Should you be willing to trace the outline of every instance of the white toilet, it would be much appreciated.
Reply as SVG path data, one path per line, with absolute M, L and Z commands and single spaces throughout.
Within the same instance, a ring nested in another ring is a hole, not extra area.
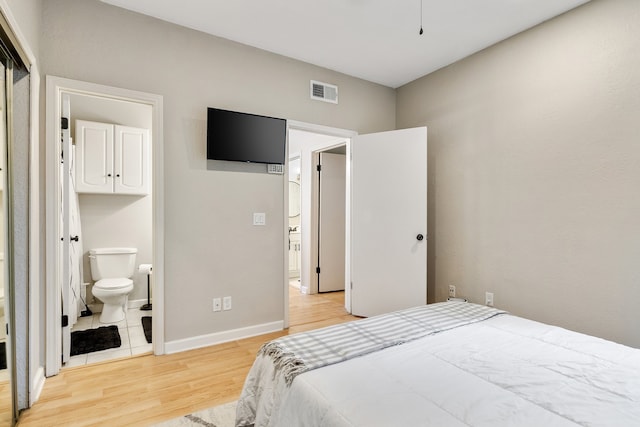
M 93 295 L 104 303 L 100 319 L 100 323 L 113 323 L 121 321 L 125 318 L 128 295 L 133 289 L 133 283 L 131 279 L 135 270 L 136 248 L 96 248 L 89 251 L 90 266 L 92 278 L 96 281 L 92 289 Z

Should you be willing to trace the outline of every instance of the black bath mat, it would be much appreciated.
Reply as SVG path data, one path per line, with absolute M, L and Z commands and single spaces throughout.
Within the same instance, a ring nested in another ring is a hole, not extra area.
M 5 369 L 7 368 L 6 351 L 6 346 L 5 342 L 1 342 L 3 343 L 0 343 L 0 369 Z
M 148 343 L 152 343 L 152 317 L 150 316 L 145 316 L 141 317 L 144 333 L 146 340 Z
M 71 356 L 89 353 L 113 348 L 117 348 L 121 346 L 121 340 L 117 326 L 113 325 L 108 326 L 103 326 L 96 329 L 91 329 L 80 331 L 71 332 Z

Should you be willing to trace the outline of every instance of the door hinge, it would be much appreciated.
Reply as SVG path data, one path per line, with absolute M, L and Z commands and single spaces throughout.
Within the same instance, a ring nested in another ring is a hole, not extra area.
M 69 128 L 69 122 L 68 118 L 62 117 L 61 120 L 61 129 L 66 130 Z
M 350 282 L 350 289 L 353 289 L 353 282 Z
M 61 321 L 62 325 L 63 328 L 68 326 L 69 322 L 68 315 L 62 315 Z
M 316 169 L 317 169 L 318 172 L 322 171 L 321 170 L 321 166 L 322 165 L 318 164 Z
M 320 267 L 318 267 L 320 266 L 316 267 L 316 273 L 319 274 L 320 274 Z

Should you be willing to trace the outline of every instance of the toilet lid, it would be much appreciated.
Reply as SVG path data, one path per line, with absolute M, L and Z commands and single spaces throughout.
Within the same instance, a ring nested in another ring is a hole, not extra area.
M 100 288 L 112 290 L 127 287 L 133 283 L 131 279 L 123 278 L 113 278 L 109 279 L 103 279 L 98 281 L 93 285 Z

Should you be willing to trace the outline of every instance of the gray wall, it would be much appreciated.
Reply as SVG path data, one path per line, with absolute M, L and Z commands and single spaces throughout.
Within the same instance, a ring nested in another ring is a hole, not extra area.
M 5 0 L 8 6 L 19 27 L 19 30 L 34 55 L 38 58 L 41 33 L 41 16 L 42 0 Z
M 92 0 L 50 0 L 43 3 L 41 56 L 41 73 L 159 94 L 164 97 L 165 259 L 166 340 L 170 341 L 281 320 L 283 312 L 284 242 L 283 177 L 264 174 L 207 170 L 206 153 L 206 107 L 213 106 L 356 130 L 363 133 L 393 129 L 395 125 L 395 91 L 391 89 L 120 9 Z M 340 105 L 309 100 L 309 79 L 329 82 L 340 86 Z M 212 314 L 211 298 L 227 295 L 233 296 L 233 310 Z M 252 212 L 266 212 L 266 227 L 252 227 Z
M 483 303 L 485 291 L 495 292 L 495 304 L 514 313 L 639 347 L 640 256 L 640 41 L 640 3 L 636 0 L 596 0 L 542 25 L 398 89 L 397 94 L 397 127 L 429 126 L 429 284 L 432 300 L 446 300 L 448 284 L 456 284 L 458 294 Z

